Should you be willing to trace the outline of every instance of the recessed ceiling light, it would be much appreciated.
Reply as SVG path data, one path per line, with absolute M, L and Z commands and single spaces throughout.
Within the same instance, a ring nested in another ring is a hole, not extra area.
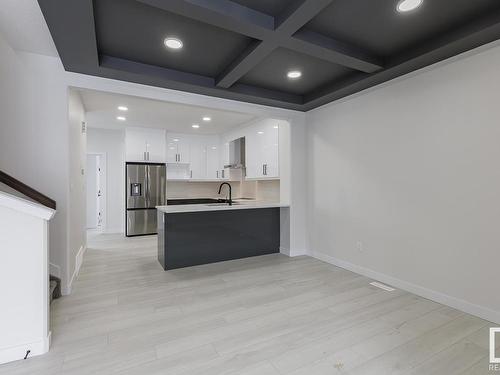
M 408 12 L 413 10 L 417 8 L 422 5 L 423 1 L 424 0 L 400 0 L 398 4 L 397 5 L 397 10 L 400 12 Z
M 193 128 L 197 129 L 197 128 L 201 127 L 197 124 L 193 124 L 192 127 Z
M 118 106 L 118 110 L 123 111 L 128 111 L 128 107 L 124 106 Z
M 216 146 L 212 146 L 212 150 L 216 150 L 218 148 Z
M 183 44 L 181 40 L 177 38 L 171 37 L 167 37 L 169 38 L 165 38 L 164 42 L 165 46 L 171 49 L 177 50 L 182 48 L 183 46 Z
M 274 126 L 274 129 L 278 129 L 278 126 Z
M 287 73 L 287 77 L 291 79 L 297 79 L 301 77 L 302 75 L 303 74 L 299 71 L 293 70 L 295 71 L 290 71 Z
M 176 138 L 172 140 L 175 142 L 178 142 L 180 140 Z
M 256 132 L 260 135 L 265 134 L 263 133 L 265 132 L 261 131 Z
M 120 121 L 125 121 L 126 119 L 126 117 L 122 116 L 117 116 L 116 119 Z
M 203 121 L 207 122 L 211 121 L 211 117 L 205 116 L 204 118 L 203 116 Z

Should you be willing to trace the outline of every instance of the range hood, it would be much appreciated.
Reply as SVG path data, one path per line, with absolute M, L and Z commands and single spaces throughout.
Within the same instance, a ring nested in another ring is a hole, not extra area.
M 245 168 L 245 138 L 241 137 L 230 142 L 229 147 L 229 164 L 224 166 L 225 168 L 240 169 Z

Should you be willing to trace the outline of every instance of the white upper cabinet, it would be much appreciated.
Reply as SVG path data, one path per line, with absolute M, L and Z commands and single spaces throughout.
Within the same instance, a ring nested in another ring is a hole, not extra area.
M 262 132 L 260 126 L 255 126 L 248 128 L 245 137 L 245 150 L 246 178 L 257 178 L 263 176 L 263 164 L 262 151 L 264 142 L 263 139 L 263 134 L 259 134 Z
M 220 141 L 219 154 L 219 172 L 218 174 L 219 178 L 226 180 L 229 179 L 229 172 L 230 172 L 229 168 L 225 168 L 226 165 L 229 165 L 229 142 L 225 140 L 221 139 Z
M 126 161 L 142 161 L 140 162 L 146 161 L 164 163 L 166 159 L 165 130 L 158 129 L 136 128 L 127 128 L 125 134 L 125 139 Z
M 184 134 L 180 134 L 168 133 L 166 139 L 166 148 L 167 146 L 166 153 L 167 158 L 166 159 L 167 163 L 190 163 L 190 141 L 189 136 Z
M 220 146 L 220 138 L 217 136 L 211 136 L 206 138 L 206 179 L 218 179 L 222 178 L 222 172 L 220 166 L 220 153 L 221 155 Z
M 256 179 L 279 178 L 279 121 L 275 120 L 266 120 L 253 125 L 245 129 L 246 146 L 246 178 L 251 179 Z
M 198 180 L 199 179 L 206 179 L 207 167 L 207 154 L 205 140 L 201 137 L 189 137 L 190 153 L 190 178 Z
M 167 133 L 167 140 L 167 178 L 172 179 L 213 180 L 217 180 L 222 178 L 221 157 L 221 145 L 220 136 L 216 135 L 194 135 L 174 133 Z
M 269 178 L 275 178 L 279 177 L 279 125 L 277 120 L 265 127 L 263 137 L 263 147 L 262 152 L 264 177 Z

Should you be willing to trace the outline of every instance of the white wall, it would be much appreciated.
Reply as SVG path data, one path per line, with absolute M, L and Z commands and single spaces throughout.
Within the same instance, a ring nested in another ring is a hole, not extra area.
M 39 55 L 15 52 L 0 35 L 0 169 L 55 200 L 57 204 L 57 214 L 50 223 L 50 262 L 56 265 L 56 270 L 62 270 L 59 275 L 62 279 L 63 286 L 67 285 L 69 278 L 69 272 L 66 267 L 68 256 L 67 248 L 68 194 L 69 179 L 68 144 L 68 110 L 67 87 L 64 81 L 62 65 L 58 59 Z
M 500 300 L 498 296 L 500 253 L 499 225 L 500 221 L 500 146 L 500 112 L 499 107 L 500 67 L 500 47 L 496 47 L 410 76 L 340 102 L 310 112 L 307 116 L 308 127 L 309 213 L 309 251 L 318 257 L 494 321 L 500 322 Z
M 85 110 L 79 92 L 74 90 L 69 90 L 68 97 L 68 110 L 69 118 L 68 122 L 69 134 L 69 194 L 68 207 L 70 214 L 68 217 L 68 247 L 69 253 L 68 260 L 68 271 L 70 276 L 69 289 L 78 273 L 83 260 L 83 255 L 86 248 L 86 180 L 85 172 L 86 168 L 86 152 L 87 146 L 86 133 L 82 131 L 82 123 L 85 122 Z
M 101 153 L 105 154 L 106 164 L 103 169 L 105 174 L 104 199 L 106 202 L 106 207 L 103 213 L 104 232 L 113 233 L 124 233 L 125 197 L 125 173 L 125 144 L 125 135 L 124 131 L 93 128 L 89 126 L 87 134 L 87 153 Z

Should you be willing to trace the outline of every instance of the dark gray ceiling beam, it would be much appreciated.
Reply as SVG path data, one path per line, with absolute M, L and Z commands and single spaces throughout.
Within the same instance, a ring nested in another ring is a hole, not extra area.
M 136 0 L 142 3 L 173 13 L 231 31 L 265 42 L 271 42 L 275 44 L 302 53 L 308 53 L 317 58 L 365 72 L 373 72 L 382 68 L 382 62 L 368 53 L 316 34 L 294 34 L 334 0 L 299 0 L 291 1 L 290 7 L 281 15 L 276 18 L 240 5 L 230 0 Z M 225 70 L 217 80 L 221 87 L 228 87 L 235 82 L 233 77 L 241 76 L 249 71 L 245 69 L 250 65 L 238 57 Z M 252 62 L 256 62 L 258 56 L 264 58 L 264 52 L 268 50 L 269 46 L 262 46 L 253 54 L 248 56 Z M 243 64 L 242 68 L 238 69 L 238 62 Z M 232 68 L 236 71 L 231 73 Z M 247 50 L 245 56 L 249 54 Z
M 331 4 L 333 0 L 297 0 L 289 2 L 292 4 L 281 14 L 276 18 L 275 24 L 276 32 L 285 37 L 289 37 L 292 35 L 310 21 L 325 8 Z
M 100 57 L 101 63 L 99 69 L 94 74 L 99 76 L 155 86 L 184 91 L 194 92 L 199 94 L 249 102 L 257 104 L 269 105 L 289 109 L 300 110 L 303 103 L 303 96 L 245 85 L 234 85 L 230 90 L 218 88 L 213 78 L 195 74 L 182 72 L 174 70 L 127 60 L 104 55 Z
M 277 47 L 276 43 L 268 42 L 255 41 L 228 66 L 219 76 L 216 81 L 216 85 L 222 88 L 229 88 L 237 81 L 263 60 L 266 57 Z
M 381 59 L 375 57 L 356 47 L 349 45 L 315 32 L 307 30 L 300 30 L 284 42 L 283 46 L 287 48 L 325 60 L 332 62 L 366 73 L 372 73 L 381 70 L 384 64 Z
M 323 9 L 333 1 L 331 0 L 303 0 L 295 1 L 278 19 L 278 23 L 274 32 L 270 33 L 263 41 L 254 46 L 250 46 L 250 50 L 236 58 L 219 76 L 216 82 L 217 86 L 225 88 L 229 88 L 253 68 L 266 58 L 274 50 L 285 43 L 291 36 L 295 32 L 308 22 Z
M 399 56 L 387 62 L 387 68 L 379 72 L 370 75 L 356 74 L 343 81 L 334 83 L 305 96 L 304 111 L 308 111 L 333 101 L 343 98 L 417 70 L 439 62 L 470 50 L 500 39 L 500 11 L 481 18 L 449 33 L 410 49 L 408 53 Z
M 263 40 L 273 32 L 275 25 L 274 17 L 268 15 L 240 5 L 229 0 L 137 0 L 138 2 L 205 23 L 221 28 L 245 35 L 255 39 Z
M 39 4 L 45 19 L 50 28 L 51 35 L 55 42 L 58 53 L 66 70 L 70 70 L 77 69 L 81 70 L 86 69 L 90 66 L 98 67 L 99 64 L 95 31 L 94 17 L 92 1 L 88 0 L 65 0 L 66 13 L 64 17 L 60 17 L 60 1 L 56 0 L 48 0 L 44 1 L 40 1 Z M 77 48 L 75 48 L 75 40 L 78 40 Z M 68 33 L 67 30 L 73 30 L 73 33 Z

